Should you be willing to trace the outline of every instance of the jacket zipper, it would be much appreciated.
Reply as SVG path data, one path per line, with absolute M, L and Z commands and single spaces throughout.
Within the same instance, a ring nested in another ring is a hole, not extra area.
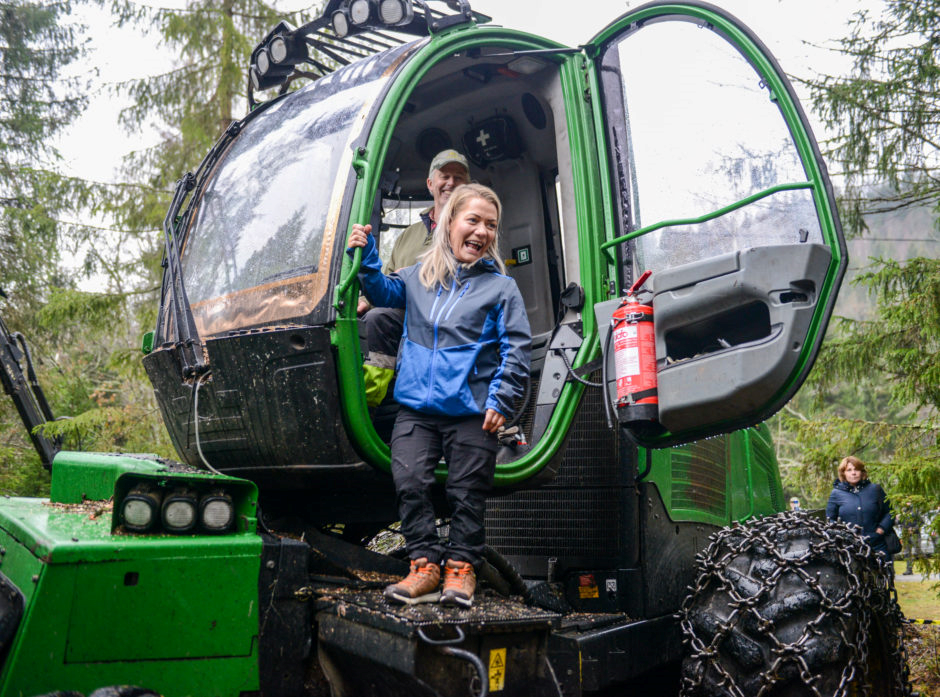
M 444 317 L 445 322 L 449 318 L 456 306 L 464 295 L 470 288 L 471 283 L 468 280 L 458 296 L 451 305 Z
M 434 318 L 434 310 L 441 293 L 440 288 L 431 311 L 431 314 L 434 319 L 433 325 L 434 329 L 434 342 L 430 365 L 429 380 L 428 390 L 425 402 L 425 406 L 430 406 L 432 395 L 432 387 L 434 383 L 434 366 L 437 355 L 439 336 L 438 332 L 440 323 L 442 319 L 446 321 L 463 296 L 470 289 L 470 283 L 468 280 L 461 288 L 459 293 L 452 303 L 450 299 L 446 300 L 442 306 L 438 315 Z M 450 296 L 452 297 L 458 286 L 456 281 L 452 281 Z
M 431 315 L 433 322 L 433 336 L 434 336 L 432 353 L 429 367 L 428 382 L 428 388 L 424 405 L 426 407 L 430 406 L 433 383 L 434 365 L 437 353 L 439 320 L 440 313 L 435 317 L 435 310 L 443 290 L 439 287 L 436 297 L 431 309 Z M 452 286 L 450 290 L 452 296 L 455 289 L 455 282 L 452 280 Z M 448 301 L 445 301 L 441 311 L 446 307 Z

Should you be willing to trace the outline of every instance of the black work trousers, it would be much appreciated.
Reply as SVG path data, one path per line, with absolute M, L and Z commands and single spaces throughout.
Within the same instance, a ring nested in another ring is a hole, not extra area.
M 451 417 L 425 414 L 402 407 L 396 420 L 391 439 L 391 469 L 395 485 L 402 532 L 410 560 L 425 557 L 439 565 L 449 559 L 465 561 L 477 566 L 482 559 L 485 537 L 484 521 L 486 496 L 492 486 L 498 442 L 495 435 L 482 430 L 483 416 Z M 447 464 L 446 497 L 451 509 L 449 540 L 445 544 L 438 535 L 431 495 L 431 486 L 434 482 L 434 470 L 443 455 Z

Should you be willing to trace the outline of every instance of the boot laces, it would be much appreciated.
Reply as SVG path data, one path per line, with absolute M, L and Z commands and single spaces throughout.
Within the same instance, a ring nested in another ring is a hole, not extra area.
M 444 587 L 445 590 L 450 589 L 463 590 L 463 586 L 466 579 L 473 577 L 473 567 L 469 564 L 465 564 L 455 568 L 448 566 L 446 567 Z
M 432 564 L 429 562 L 419 567 L 416 561 L 412 561 L 410 571 L 407 577 L 400 582 L 401 586 L 409 587 L 422 585 L 428 582 L 428 579 L 433 579 Z

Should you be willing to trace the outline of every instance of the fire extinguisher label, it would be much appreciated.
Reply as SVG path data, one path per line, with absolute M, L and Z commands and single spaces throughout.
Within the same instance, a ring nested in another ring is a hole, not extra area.
M 617 353 L 616 367 L 618 375 L 631 376 L 639 375 L 640 369 L 639 351 L 637 347 L 627 347 Z

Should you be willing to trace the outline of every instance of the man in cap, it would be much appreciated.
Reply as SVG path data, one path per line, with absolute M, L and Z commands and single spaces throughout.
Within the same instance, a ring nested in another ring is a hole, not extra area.
M 388 274 L 416 263 L 418 257 L 429 248 L 433 237 L 433 233 L 444 207 L 454 189 L 470 181 L 468 161 L 462 154 L 450 148 L 439 153 L 432 159 L 426 184 L 434 205 L 420 213 L 420 220 L 407 228 L 396 241 L 383 271 Z M 378 406 L 384 399 L 394 374 L 398 349 L 403 332 L 404 310 L 396 308 L 370 308 L 369 302 L 362 298 L 359 303 L 358 314 L 364 313 L 368 352 L 363 365 L 367 402 L 370 407 Z

